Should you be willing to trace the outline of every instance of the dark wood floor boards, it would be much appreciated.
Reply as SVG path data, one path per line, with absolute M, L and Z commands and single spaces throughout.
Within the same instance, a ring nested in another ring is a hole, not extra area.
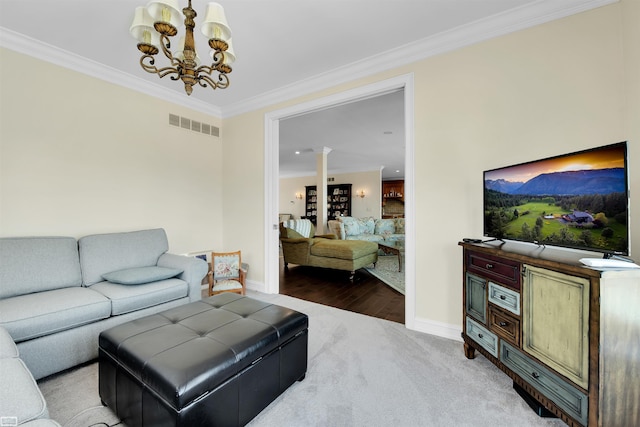
M 349 281 L 349 273 L 344 271 L 291 265 L 286 270 L 281 261 L 280 274 L 280 293 L 286 295 L 346 310 L 401 323 L 404 323 L 405 311 L 405 296 L 394 290 L 364 270 L 357 271 L 354 282 Z
M 349 272 L 327 269 L 290 265 L 288 269 L 285 269 L 281 258 L 280 267 L 280 293 L 286 295 L 305 300 L 404 324 L 405 314 L 405 297 L 370 274 L 364 269 L 357 271 L 353 282 L 349 280 Z M 202 294 L 203 298 L 208 297 L 208 290 L 203 290 Z

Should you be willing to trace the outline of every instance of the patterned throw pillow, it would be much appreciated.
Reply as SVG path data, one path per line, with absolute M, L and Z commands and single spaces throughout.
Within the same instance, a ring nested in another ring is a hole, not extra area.
M 394 218 L 395 226 L 395 234 L 405 234 L 405 218 L 396 218 L 395 220 Z
M 369 218 L 362 218 L 358 220 L 360 223 L 360 234 L 373 234 L 375 229 L 375 222 L 373 218 L 371 217 L 367 217 Z
M 343 223 L 346 236 L 352 236 L 362 234 L 360 227 L 360 221 L 355 218 L 351 217 L 338 217 L 339 221 Z
M 378 219 L 375 223 L 375 234 L 381 235 L 390 234 L 395 234 L 395 226 L 394 219 Z

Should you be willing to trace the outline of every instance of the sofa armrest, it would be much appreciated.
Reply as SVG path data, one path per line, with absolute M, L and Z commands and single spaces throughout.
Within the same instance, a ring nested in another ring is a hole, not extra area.
M 19 357 L 19 353 L 16 345 L 13 339 L 6 329 L 0 326 L 0 359 L 7 358 L 15 358 Z
M 202 280 L 206 275 L 208 271 L 208 264 L 203 260 L 198 258 L 168 253 L 164 253 L 158 260 L 157 265 L 160 267 L 175 268 L 183 270 L 183 273 L 176 277 L 187 282 L 189 286 L 189 297 L 191 302 L 201 300 L 201 288 Z
M 313 238 L 280 238 L 285 264 L 290 263 L 301 265 L 306 265 L 309 259 L 310 249 L 314 242 Z

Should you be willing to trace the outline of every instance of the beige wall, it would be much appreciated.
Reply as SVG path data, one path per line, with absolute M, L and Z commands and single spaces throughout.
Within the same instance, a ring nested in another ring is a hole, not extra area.
M 481 172 L 486 169 L 629 139 L 631 188 L 640 189 L 640 92 L 638 80 L 640 73 L 640 5 L 636 0 L 625 1 L 498 38 L 305 97 L 224 120 L 220 142 L 166 126 L 168 112 L 172 112 L 215 123 L 216 119 L 1 49 L 0 157 L 0 235 L 60 234 L 78 236 L 88 233 L 161 226 L 167 229 L 172 250 L 178 252 L 206 249 L 243 249 L 243 259 L 250 263 L 249 280 L 264 282 L 265 223 L 277 223 L 277 218 L 264 219 L 265 190 L 264 115 L 268 112 L 402 74 L 413 73 L 415 82 L 416 314 L 419 319 L 461 327 L 461 252 L 456 242 L 464 236 L 478 236 L 482 231 Z M 632 199 L 632 255 L 640 261 L 640 196 Z M 35 70 L 45 70 L 46 80 L 39 79 Z
M 64 235 L 78 237 L 88 234 L 162 227 L 167 231 L 171 252 L 181 253 L 222 247 L 222 190 L 220 186 L 222 171 L 222 143 L 219 139 L 168 125 L 169 112 L 219 126 L 220 120 L 8 50 L 0 49 L 0 236 L 49 235 Z
M 482 235 L 482 170 L 627 140 L 631 159 L 630 182 L 631 188 L 640 188 L 640 133 L 632 112 L 637 112 L 640 99 L 637 95 L 638 55 L 640 45 L 634 23 L 640 20 L 637 6 L 631 0 L 615 4 L 491 40 L 356 82 L 265 109 L 225 120 L 225 144 L 235 144 L 236 132 L 252 138 L 251 145 L 258 151 L 264 142 L 264 113 L 398 75 L 413 73 L 415 84 L 415 157 L 416 255 L 416 315 L 418 319 L 457 327 L 461 326 L 461 250 L 456 244 L 462 237 Z M 632 200 L 632 254 L 640 260 L 640 225 L 637 220 L 640 209 L 640 196 Z M 251 179 L 260 180 L 265 168 L 257 164 Z M 260 234 L 262 221 L 257 221 L 251 232 Z M 242 221 L 242 213 L 238 211 L 231 221 Z M 257 257 L 262 246 L 253 245 Z M 626 90 L 631 86 L 635 87 L 632 94 Z
M 339 174 L 329 174 L 329 177 L 336 179 L 329 184 L 352 184 L 352 216 L 357 217 L 368 217 L 381 218 L 381 175 L 380 171 L 370 171 L 368 172 L 345 173 Z M 299 200 L 295 198 L 296 193 L 301 193 L 304 197 L 305 191 L 305 186 L 316 185 L 315 176 L 283 178 L 279 179 L 279 212 L 284 213 L 291 213 L 297 218 L 305 215 L 305 199 Z M 361 198 L 356 196 L 361 190 L 365 192 L 365 197 Z

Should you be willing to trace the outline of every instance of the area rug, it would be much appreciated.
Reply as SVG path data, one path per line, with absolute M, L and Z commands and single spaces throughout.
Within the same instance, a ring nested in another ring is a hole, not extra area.
M 375 267 L 372 265 L 365 268 L 368 272 L 392 288 L 404 295 L 405 295 L 405 277 L 404 272 L 400 272 L 398 270 L 398 257 L 394 255 L 387 255 L 385 256 L 379 256 Z M 403 271 L 404 271 L 404 261 L 403 263 Z
M 249 423 L 249 427 L 393 426 L 398 427 L 532 427 L 536 426 L 559 427 L 567 425 L 556 419 L 538 418 L 513 389 L 511 379 L 481 355 L 471 361 L 465 358 L 461 342 L 409 330 L 401 324 L 281 295 L 265 294 L 248 291 L 248 296 L 303 312 L 309 316 L 308 372 L 305 379 L 294 384 Z M 87 426 L 123 426 L 107 408 L 100 408 L 97 383 L 98 367 L 96 362 L 38 382 L 49 406 L 50 415 L 64 427 Z

